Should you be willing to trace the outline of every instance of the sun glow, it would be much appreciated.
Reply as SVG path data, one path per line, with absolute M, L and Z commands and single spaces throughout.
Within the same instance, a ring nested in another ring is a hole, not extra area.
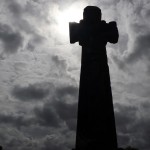
M 85 7 L 79 6 L 72 6 L 66 9 L 67 10 L 61 11 L 59 12 L 56 17 L 58 30 L 62 36 L 68 36 L 69 34 L 69 22 L 79 22 L 83 17 L 82 18 L 83 14 L 82 16 L 83 12 L 83 8 Z

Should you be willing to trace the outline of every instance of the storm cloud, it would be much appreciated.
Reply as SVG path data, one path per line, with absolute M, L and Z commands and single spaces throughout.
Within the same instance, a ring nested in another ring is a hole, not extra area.
M 132 107 L 128 105 L 126 106 L 118 104 L 115 104 L 116 112 L 115 110 L 117 128 L 118 134 L 119 143 L 125 147 L 125 145 L 132 145 L 133 147 L 137 147 L 137 145 L 139 149 L 143 149 L 145 144 L 147 147 L 149 147 L 149 141 L 148 143 L 149 134 L 150 130 L 146 127 L 150 125 L 150 118 L 143 114 L 143 115 L 138 112 L 141 111 L 145 110 L 145 105 L 149 106 L 149 103 L 141 103 L 140 106 L 132 106 Z
M 4 52 L 7 53 L 16 53 L 19 49 L 20 48 L 22 47 L 23 43 L 23 39 L 22 35 L 18 32 L 13 31 L 10 26 L 9 26 L 5 24 L 0 24 L 0 40 L 2 43 L 3 49 L 4 47 Z
M 49 93 L 49 88 L 50 88 L 52 87 L 45 85 L 47 84 L 35 84 L 33 85 L 29 85 L 26 87 L 15 86 L 12 91 L 12 95 L 18 99 L 24 101 L 37 100 L 41 100 L 46 97 Z
M 59 15 L 63 13 L 70 8 L 79 8 L 83 10 L 86 5 L 95 5 L 101 8 L 102 12 L 102 19 L 107 22 L 116 20 L 120 36 L 118 43 L 114 45 L 108 44 L 107 47 L 108 61 L 110 70 L 112 90 L 115 112 L 119 147 L 133 146 L 142 150 L 150 150 L 149 138 L 150 132 L 149 128 L 150 124 L 150 106 L 149 99 L 150 79 L 149 75 L 150 71 L 150 51 L 150 4 L 149 0 L 139 0 L 135 1 L 123 0 L 95 0 L 79 1 L 68 0 L 64 1 L 42 0 L 26 0 L 22 1 L 16 0 L 1 0 L 0 5 L 0 72 L 0 118 L 1 122 L 0 127 L 0 145 L 3 145 L 4 149 L 11 150 L 49 150 L 68 150 L 74 148 L 76 129 L 79 79 L 80 75 L 81 47 L 78 44 L 70 45 L 68 31 L 68 22 L 66 26 L 59 25 Z M 60 18 L 64 21 L 66 18 Z

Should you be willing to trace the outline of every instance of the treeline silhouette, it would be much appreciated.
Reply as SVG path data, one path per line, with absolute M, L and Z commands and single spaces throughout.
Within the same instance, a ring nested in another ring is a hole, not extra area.
M 129 146 L 125 148 L 118 148 L 118 150 L 139 150 L 139 149 L 131 147 L 132 146 Z
M 139 149 L 131 147 L 131 146 L 126 147 L 128 148 L 118 148 L 118 150 L 139 150 Z M 4 147 L 0 146 L 0 150 L 3 150 L 3 148 Z

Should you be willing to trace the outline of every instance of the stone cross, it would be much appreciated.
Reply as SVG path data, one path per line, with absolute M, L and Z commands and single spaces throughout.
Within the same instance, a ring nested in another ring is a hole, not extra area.
M 111 22 L 107 23 L 103 20 L 101 20 L 101 11 L 98 7 L 94 6 L 88 6 L 84 9 L 83 16 L 83 20 L 80 20 L 80 23 L 72 22 L 69 23 L 70 37 L 70 43 L 78 42 L 82 46 L 81 69 L 80 79 L 79 96 L 78 107 L 77 124 L 76 139 L 75 150 L 117 150 L 117 141 L 115 121 L 113 105 L 111 87 L 110 80 L 109 69 L 107 61 L 106 47 L 107 41 L 114 44 L 118 42 L 118 38 L 119 36 L 116 22 Z

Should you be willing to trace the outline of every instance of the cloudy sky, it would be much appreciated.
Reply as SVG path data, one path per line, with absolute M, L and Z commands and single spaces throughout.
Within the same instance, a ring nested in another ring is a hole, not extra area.
M 114 105 L 116 118 L 118 141 L 119 146 L 125 147 L 129 145 L 139 148 L 141 150 L 150 150 L 150 75 L 150 0 L 97 0 L 56 0 L 0 0 L 0 144 L 7 150 L 69 150 L 73 148 L 75 143 L 76 117 L 78 94 L 81 48 L 77 43 L 73 45 L 69 45 L 68 21 L 79 21 L 82 17 L 82 11 L 85 6 L 90 5 L 95 5 L 101 8 L 103 15 L 102 17 L 108 22 L 113 20 L 117 21 L 120 37 L 118 44 L 108 44 L 107 49 L 110 71 Z

